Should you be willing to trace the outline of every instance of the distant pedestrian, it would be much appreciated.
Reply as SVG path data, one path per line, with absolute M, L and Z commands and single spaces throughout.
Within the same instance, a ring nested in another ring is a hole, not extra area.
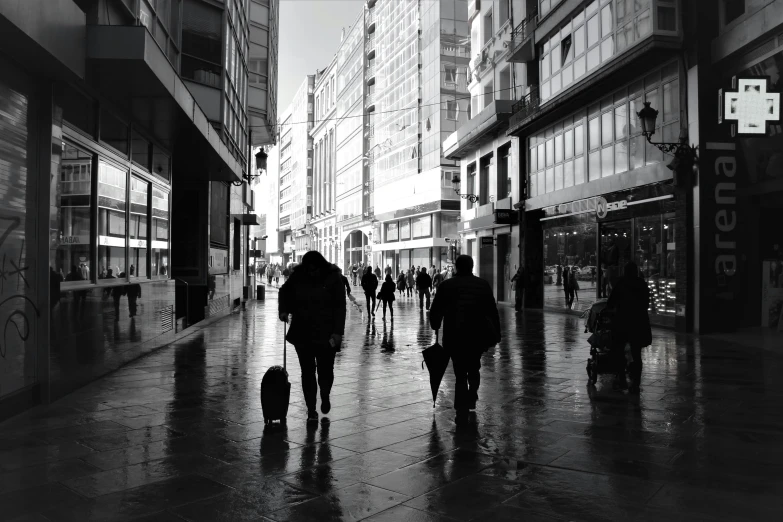
M 514 285 L 515 291 L 515 310 L 518 312 L 522 310 L 525 290 L 527 285 L 526 280 L 526 271 L 523 265 L 521 264 L 516 273 L 511 280 Z
M 622 388 L 626 386 L 624 356 L 626 361 L 630 360 L 628 367 L 631 380 L 630 392 L 639 393 L 642 370 L 641 349 L 652 344 L 652 335 L 648 312 L 650 301 L 650 291 L 646 282 L 640 277 L 637 266 L 633 261 L 625 264 L 623 277 L 618 278 L 615 286 L 608 300 L 607 307 L 615 312 L 612 321 L 612 332 L 613 352 L 617 355 L 618 365 L 622 368 L 618 373 L 616 385 Z
M 388 263 L 384 271 L 384 278 L 386 275 L 390 275 L 392 274 L 392 270 L 390 266 L 389 267 Z
M 359 271 L 359 267 L 355 264 L 354 264 L 351 270 L 351 271 L 353 286 L 357 286 L 357 282 Z
M 406 286 L 407 296 L 410 297 L 415 287 L 415 279 L 414 275 L 415 275 L 413 266 L 408 271 L 406 275 Z
M 349 296 L 351 295 L 351 286 L 346 276 L 342 274 L 342 269 L 339 269 L 340 275 L 340 277 L 345 287 L 346 295 Z
M 428 275 L 429 275 L 432 280 L 437 272 L 435 265 L 432 265 L 430 269 L 428 271 Z
M 374 311 L 376 302 L 376 290 L 378 287 L 378 278 L 373 274 L 370 266 L 367 266 L 360 282 L 366 298 L 368 314 L 368 318 L 375 315 Z
M 571 269 L 569 275 L 569 308 L 573 308 L 574 297 L 578 302 L 578 292 L 580 288 L 578 283 L 577 274 L 577 267 L 573 266 Z
M 279 281 L 282 274 L 280 269 L 279 266 L 275 268 L 274 275 L 275 285 L 279 287 Z
M 404 295 L 407 284 L 406 281 L 406 276 L 404 271 L 401 271 L 397 279 L 397 289 L 399 292 L 401 297 Z
M 443 281 L 443 276 L 442 272 L 438 271 L 437 270 L 432 278 L 433 297 L 435 295 L 439 286 Z
M 330 393 L 334 380 L 334 365 L 335 355 L 341 348 L 346 312 L 344 285 L 338 267 L 330 263 L 317 251 L 309 251 L 302 257 L 302 263 L 280 289 L 278 308 L 280 321 L 287 322 L 290 314 L 291 322 L 286 339 L 294 345 L 301 368 L 302 389 L 308 412 L 307 422 L 318 422 L 318 415 L 316 409 L 317 393 L 320 386 L 322 414 L 328 414 L 331 408 Z
M 266 270 L 266 274 L 269 287 L 270 285 L 271 287 L 272 279 L 274 274 L 274 270 L 272 265 L 268 265 Z
M 568 266 L 565 266 L 559 274 L 562 275 L 562 282 L 563 290 L 565 295 L 566 307 L 570 309 L 570 303 L 569 299 L 570 295 L 569 276 L 570 275 Z M 557 283 L 560 284 L 560 282 Z
M 127 287 L 127 293 L 129 308 L 129 317 L 134 318 L 137 314 L 137 299 L 141 299 L 142 291 L 141 285 L 137 284 L 132 284 Z
M 393 303 L 395 299 L 395 284 L 390 274 L 387 274 L 381 287 L 381 291 L 378 294 L 381 300 L 383 308 L 383 321 L 386 317 L 386 309 L 388 304 L 388 306 L 392 322 L 393 320 Z
M 423 308 L 424 304 L 424 298 L 426 295 L 426 310 L 430 310 L 430 293 L 432 285 L 432 281 L 425 268 L 421 268 L 416 281 L 416 285 L 419 296 L 419 309 Z
M 377 264 L 376 267 L 374 271 L 374 273 L 376 277 L 379 281 L 382 279 L 382 273 L 380 268 Z
M 486 280 L 473 275 L 473 259 L 465 254 L 456 259 L 456 275 L 441 284 L 432 305 L 429 318 L 431 327 L 437 331 L 443 325 L 442 346 L 450 352 L 456 379 L 454 405 L 457 412 L 457 421 L 464 421 L 469 409 L 475 409 L 480 381 L 480 359 L 484 352 L 501 340 L 499 315 L 491 286 Z

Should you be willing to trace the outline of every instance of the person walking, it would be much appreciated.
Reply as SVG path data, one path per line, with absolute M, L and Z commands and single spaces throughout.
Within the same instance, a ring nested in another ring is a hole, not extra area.
M 279 280 L 281 276 L 281 272 L 279 266 L 277 266 L 274 273 L 275 283 L 278 288 L 279 286 Z
M 317 251 L 308 251 L 302 258 L 301 263 L 279 291 L 278 311 L 280 320 L 291 323 L 285 339 L 295 347 L 301 369 L 302 389 L 308 413 L 306 422 L 319 422 L 316 408 L 317 394 L 320 387 L 321 411 L 325 415 L 331 410 L 330 393 L 334 380 L 334 363 L 336 354 L 341 349 L 346 313 L 344 284 L 337 266 L 330 263 Z
M 430 293 L 432 285 L 432 280 L 427 272 L 426 267 L 420 269 L 419 273 L 416 280 L 416 285 L 419 296 L 419 309 L 423 308 L 424 295 L 426 297 L 426 310 L 430 310 Z
M 389 267 L 388 263 L 384 271 L 384 277 L 392 274 L 392 270 L 390 266 Z
M 569 299 L 570 295 L 569 272 L 569 267 L 565 266 L 562 270 L 562 285 L 565 296 L 566 307 L 570 309 L 570 301 Z
M 391 322 L 393 319 L 393 303 L 395 299 L 395 284 L 390 274 L 387 274 L 378 295 L 381 300 L 383 308 L 383 314 L 382 318 L 385 322 L 386 316 L 386 309 L 388 304 Z
M 432 277 L 433 297 L 437 292 L 437 290 L 439 286 L 443 281 L 443 276 L 442 272 L 436 270 L 434 276 Z
M 342 269 L 338 269 L 339 271 L 340 277 L 344 285 L 347 297 L 351 295 L 351 286 L 346 276 L 344 275 L 343 274 Z
M 515 310 L 518 312 L 522 310 L 524 297 L 524 293 L 526 286 L 526 273 L 524 265 L 520 265 L 516 273 L 511 280 L 515 288 Z
M 475 409 L 480 381 L 481 355 L 501 340 L 499 314 L 490 284 L 483 279 L 473 275 L 473 259 L 466 255 L 460 255 L 456 260 L 456 275 L 440 284 L 439 290 L 433 301 L 429 318 L 432 329 L 439 330 L 443 325 L 442 345 L 451 355 L 456 380 L 454 406 L 457 413 L 457 421 L 464 421 L 470 409 Z
M 361 281 L 361 286 L 364 291 L 367 303 L 368 317 L 375 316 L 374 310 L 376 302 L 376 290 L 378 286 L 378 278 L 373 274 L 370 266 L 367 266 Z
M 407 295 L 409 298 L 412 294 L 415 284 L 414 269 L 412 266 L 408 271 L 406 277 L 406 285 Z
M 270 285 L 271 287 L 272 278 L 274 273 L 272 265 L 268 265 L 266 271 L 266 275 L 269 287 Z
M 137 299 L 140 299 L 142 294 L 142 289 L 140 284 L 130 284 L 127 288 L 126 294 L 128 299 L 129 309 L 129 317 L 134 318 L 137 314 Z
M 399 292 L 401 297 L 404 295 L 406 287 L 406 276 L 404 271 L 401 271 L 397 279 L 397 289 Z
M 376 267 L 374 271 L 374 273 L 376 277 L 379 281 L 382 279 L 382 273 L 380 268 L 377 264 Z
M 353 286 L 357 286 L 357 282 L 359 270 L 358 265 L 354 264 L 351 270 L 353 285 Z
M 618 278 L 606 306 L 614 311 L 614 316 L 612 322 L 613 351 L 618 355 L 618 365 L 622 368 L 619 372 L 616 383 L 618 387 L 623 388 L 627 385 L 625 377 L 625 366 L 624 362 L 628 362 L 628 368 L 631 379 L 631 385 L 629 389 L 630 393 L 639 393 L 642 370 L 641 349 L 652 344 L 652 335 L 648 312 L 650 301 L 650 291 L 645 281 L 640 277 L 637 265 L 633 262 L 629 262 L 624 267 L 624 275 Z
M 428 271 L 428 274 L 432 280 L 434 277 L 437 272 L 435 265 L 432 265 Z
M 572 266 L 569 276 L 569 308 L 573 308 L 574 297 L 578 302 L 578 292 L 580 288 L 578 283 L 577 274 L 577 268 Z

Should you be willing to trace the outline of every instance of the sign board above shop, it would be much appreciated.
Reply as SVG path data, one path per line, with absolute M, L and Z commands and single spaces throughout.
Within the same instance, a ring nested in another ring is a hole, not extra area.
M 735 75 L 732 79 L 732 89 L 727 91 L 719 90 L 719 123 L 723 123 L 724 120 L 732 122 L 732 133 L 741 136 L 756 136 L 769 134 L 769 125 L 779 123 L 781 119 L 780 114 L 781 93 L 769 91 L 771 84 L 769 77 L 747 77 L 738 79 Z
M 515 212 L 510 209 L 497 209 L 494 211 L 495 215 L 495 219 L 494 223 L 497 224 L 509 225 L 513 224 L 513 219 Z

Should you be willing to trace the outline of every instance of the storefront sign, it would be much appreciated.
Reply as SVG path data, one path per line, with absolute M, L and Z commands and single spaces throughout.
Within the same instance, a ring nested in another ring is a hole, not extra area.
M 481 247 L 492 247 L 494 244 L 494 238 L 491 236 L 480 237 L 481 242 L 480 243 Z
M 737 79 L 735 76 L 732 81 L 734 92 L 728 91 L 723 93 L 722 88 L 719 94 L 721 101 L 719 105 L 719 120 L 721 124 L 723 119 L 736 122 L 736 134 L 741 135 L 768 135 L 768 124 L 780 122 L 780 93 L 768 92 L 770 81 L 768 77 L 762 77 Z
M 509 209 L 495 209 L 495 219 L 494 223 L 497 224 L 509 225 L 513 224 L 513 216 L 514 212 Z
M 620 200 L 613 202 L 607 202 L 604 197 L 598 197 L 596 203 L 596 216 L 600 219 L 605 218 L 610 211 L 623 210 L 627 208 L 627 200 Z
M 737 188 L 736 183 L 733 179 L 737 169 L 735 154 L 735 145 L 731 143 L 708 143 L 706 149 L 722 151 L 714 163 L 715 188 L 714 193 L 715 209 L 714 220 L 717 231 L 714 237 L 714 245 L 716 253 L 714 264 L 715 273 L 719 281 L 725 283 L 725 278 L 734 276 L 737 270 L 736 246 L 737 204 Z
M 82 244 L 85 245 L 89 245 L 89 235 L 76 235 L 74 236 L 61 236 L 60 241 L 60 245 L 78 245 Z

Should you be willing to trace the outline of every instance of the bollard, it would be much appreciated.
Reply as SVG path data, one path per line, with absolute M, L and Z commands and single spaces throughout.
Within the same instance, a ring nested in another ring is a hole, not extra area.
M 261 284 L 262 285 L 257 285 L 256 290 L 256 299 L 259 300 L 265 300 L 265 285 Z

